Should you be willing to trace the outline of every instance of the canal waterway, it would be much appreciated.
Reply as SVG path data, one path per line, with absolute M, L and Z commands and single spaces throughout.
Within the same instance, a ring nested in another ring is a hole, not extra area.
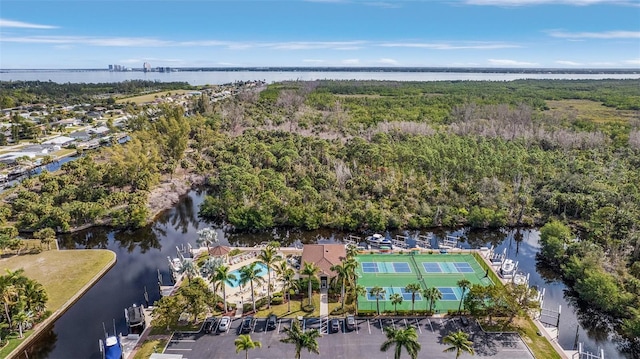
M 193 190 L 171 209 L 160 215 L 152 225 L 135 231 L 115 231 L 103 228 L 94 228 L 60 238 L 59 245 L 62 249 L 89 248 L 104 248 L 112 250 L 117 254 L 117 263 L 113 268 L 41 336 L 30 349 L 27 358 L 36 359 L 100 358 L 97 341 L 104 336 L 103 323 L 109 332 L 113 332 L 114 323 L 117 332 L 127 333 L 127 329 L 124 317 L 124 308 L 134 303 L 145 304 L 145 287 L 151 302 L 160 298 L 157 283 L 159 270 L 165 282 L 169 281 L 167 256 L 176 257 L 176 247 L 189 243 L 196 247 L 197 230 L 212 226 L 197 215 L 205 194 L 203 190 Z M 449 232 L 444 230 L 432 232 L 437 239 L 449 235 L 462 236 L 464 246 L 475 248 L 494 245 L 499 253 L 506 249 L 508 257 L 519 262 L 519 268 L 531 274 L 530 283 L 546 290 L 545 307 L 554 308 L 562 306 L 559 342 L 564 348 L 573 349 L 577 331 L 579 339 L 591 352 L 603 347 L 607 359 L 626 358 L 618 349 L 616 343 L 610 339 L 597 317 L 577 309 L 565 285 L 552 273 L 547 273 L 536 264 L 535 256 L 539 249 L 538 230 L 482 231 L 462 230 Z M 305 232 L 289 231 L 279 231 L 250 234 L 231 234 L 220 229 L 218 235 L 221 244 L 252 246 L 261 242 L 276 239 L 286 246 L 307 243 L 340 241 L 349 234 L 325 230 Z M 391 237 L 397 233 L 388 233 Z

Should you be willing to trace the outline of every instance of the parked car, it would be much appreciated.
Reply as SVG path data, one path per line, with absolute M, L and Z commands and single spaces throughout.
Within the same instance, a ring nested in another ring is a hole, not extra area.
M 355 329 L 356 325 L 355 318 L 353 315 L 348 315 L 346 318 L 346 328 L 351 331 Z
M 277 321 L 277 317 L 274 313 L 267 318 L 267 321 L 266 326 L 267 330 L 272 330 L 276 328 Z
M 334 333 L 339 332 L 340 328 L 340 323 L 339 319 L 332 319 L 330 324 L 331 332 Z
M 228 331 L 229 327 L 230 327 L 231 319 L 229 316 L 223 316 L 221 319 L 218 327 L 218 331 L 223 332 Z
M 243 319 L 240 329 L 240 333 L 244 334 L 249 333 L 251 332 L 252 328 L 253 321 L 253 317 L 252 316 L 248 316 Z
M 203 328 L 204 333 L 207 334 L 211 333 L 212 330 L 215 322 L 214 318 L 207 318 L 204 323 Z

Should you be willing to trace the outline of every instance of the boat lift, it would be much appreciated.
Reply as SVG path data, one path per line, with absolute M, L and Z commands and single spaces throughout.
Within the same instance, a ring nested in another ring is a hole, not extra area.
M 418 236 L 415 240 L 416 247 L 417 246 L 421 248 L 428 249 L 432 248 L 431 247 L 431 242 L 433 237 L 434 236 L 430 234 L 428 235 L 418 235 Z
M 405 249 L 409 248 L 408 247 L 407 239 L 409 238 L 408 236 L 400 235 L 396 235 L 396 239 L 392 239 L 392 244 L 393 246 Z

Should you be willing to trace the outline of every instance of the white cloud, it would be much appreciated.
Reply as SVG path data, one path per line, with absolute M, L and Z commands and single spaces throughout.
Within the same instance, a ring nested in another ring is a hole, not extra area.
M 541 5 L 563 5 L 584 6 L 601 4 L 612 5 L 638 6 L 638 3 L 633 0 L 465 0 L 464 2 L 470 5 L 493 6 L 518 6 Z
M 581 66 L 584 64 L 576 62 L 572 61 L 564 60 L 557 60 L 556 63 L 561 65 L 574 66 Z
M 592 66 L 609 66 L 611 67 L 616 66 L 616 63 L 612 62 L 592 62 L 588 64 Z
M 341 61 L 341 62 L 346 65 L 356 65 L 360 63 L 360 60 L 358 59 L 345 59 Z
M 522 46 L 513 44 L 482 42 L 461 43 L 457 44 L 445 43 L 418 43 L 404 42 L 390 43 L 388 42 L 379 44 L 379 46 L 386 47 L 395 47 L 418 48 L 422 48 L 438 50 L 454 50 L 467 49 L 488 50 L 493 49 L 514 48 L 518 48 Z
M 324 61 L 326 60 L 317 59 L 303 59 L 302 61 L 305 63 L 315 63 L 317 64 L 326 62 Z
M 380 2 L 366 2 L 363 4 L 370 6 L 385 8 L 399 8 L 402 6 L 398 3 L 386 2 L 378 1 Z
M 161 47 L 171 45 L 173 42 L 148 38 L 135 38 L 117 37 L 111 38 L 91 37 L 69 36 L 33 36 L 31 37 L 1 37 L 0 42 L 38 43 L 43 44 L 60 44 L 85 45 L 111 47 Z
M 304 41 L 300 42 L 293 42 L 271 43 L 267 43 L 259 45 L 259 46 L 271 48 L 276 49 L 299 50 L 318 49 L 348 49 L 359 48 L 359 46 L 364 44 L 367 42 L 362 41 L 328 42 L 307 42 Z
M 627 60 L 623 61 L 625 64 L 634 65 L 640 66 L 640 58 L 636 59 Z
M 491 65 L 502 66 L 537 66 L 538 64 L 536 63 L 520 61 L 505 59 L 489 59 L 488 61 Z
M 26 23 L 27 22 L 16 21 L 5 19 L 0 19 L 0 28 L 17 28 L 40 29 L 54 29 L 59 28 L 56 26 L 38 24 Z
M 388 65 L 397 65 L 398 63 L 398 61 L 394 59 L 386 58 L 382 58 L 376 61 L 379 62 L 377 63 Z
M 588 38 L 595 39 L 609 39 L 632 38 L 640 38 L 640 31 L 615 31 L 593 32 L 569 32 L 554 30 L 548 32 L 548 34 L 553 37 L 575 39 L 584 39 Z

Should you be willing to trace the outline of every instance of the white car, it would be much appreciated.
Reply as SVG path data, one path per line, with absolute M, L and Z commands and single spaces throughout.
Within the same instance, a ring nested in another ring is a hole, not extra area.
M 230 327 L 231 319 L 229 316 L 223 316 L 220 320 L 218 328 L 218 331 L 222 332 L 226 332 L 229 328 Z

